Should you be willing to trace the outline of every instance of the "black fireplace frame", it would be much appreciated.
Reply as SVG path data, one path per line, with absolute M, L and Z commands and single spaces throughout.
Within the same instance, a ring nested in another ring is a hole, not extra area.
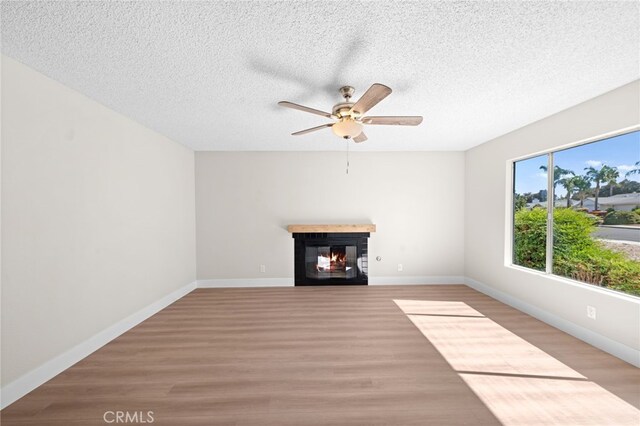
M 293 233 L 292 236 L 295 240 L 294 255 L 294 268 L 295 286 L 313 286 L 336 285 L 368 285 L 368 239 L 371 233 Z M 322 246 L 324 245 L 355 245 L 357 256 L 360 262 L 356 277 L 347 279 L 343 278 L 313 279 L 306 276 L 305 252 L 307 246 Z

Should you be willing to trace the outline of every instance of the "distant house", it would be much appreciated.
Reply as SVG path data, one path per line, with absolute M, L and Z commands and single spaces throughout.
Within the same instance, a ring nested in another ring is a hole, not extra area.
M 629 194 L 619 194 L 609 197 L 599 197 L 598 202 L 598 206 L 599 210 L 607 210 L 609 207 L 619 211 L 631 211 L 640 205 L 640 193 L 631 193 Z M 584 200 L 584 207 L 592 211 L 595 207 L 595 198 L 590 197 Z
M 606 210 L 609 208 L 613 208 L 620 211 L 631 211 L 640 205 L 640 193 L 632 193 L 628 194 L 619 194 L 609 197 L 599 197 L 598 202 L 598 210 Z M 595 197 L 587 197 L 583 203 L 583 207 L 591 211 L 595 209 Z M 527 208 L 532 208 L 536 205 L 545 208 L 547 207 L 547 202 L 534 199 L 532 203 L 527 203 Z M 566 198 L 562 199 L 557 199 L 554 204 L 555 208 L 561 208 L 567 206 Z M 571 199 L 571 206 L 575 208 L 580 207 L 580 201 Z

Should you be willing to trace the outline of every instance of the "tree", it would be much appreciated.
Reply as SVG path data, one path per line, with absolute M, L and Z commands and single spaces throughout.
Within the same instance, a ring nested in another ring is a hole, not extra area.
M 636 167 L 625 174 L 625 177 L 629 177 L 631 175 L 636 174 L 640 174 L 640 161 L 638 161 L 634 163 Z
M 532 194 L 532 200 L 528 202 L 533 202 L 535 198 L 536 199 L 541 202 L 543 202 L 547 201 L 547 191 L 546 189 L 542 189 L 536 193 Z
M 620 182 L 614 188 L 614 194 L 625 194 L 637 192 L 640 192 L 640 182 L 633 181 L 625 179 Z
M 576 174 L 572 171 L 567 169 L 564 169 L 558 166 L 554 166 L 553 186 L 554 190 L 554 198 L 555 196 L 555 191 L 556 187 L 560 182 L 561 179 L 570 175 L 572 176 Z M 546 172 L 547 172 L 547 166 L 541 165 L 540 169 Z
M 527 197 L 524 195 L 519 194 L 515 194 L 514 201 L 514 211 L 518 211 L 522 209 L 526 208 L 527 202 Z
M 616 167 L 612 167 L 604 165 L 600 170 L 605 172 L 603 172 L 603 182 L 606 182 L 609 186 L 609 196 L 613 196 L 613 189 L 617 182 L 617 178 L 619 177 L 619 173 Z
M 587 177 L 583 176 L 575 176 L 575 178 L 573 181 L 574 188 L 578 197 L 580 201 L 580 208 L 584 207 L 584 200 L 588 194 L 590 189 L 591 189 L 591 185 L 590 181 Z
M 583 169 L 587 171 L 585 175 L 590 181 L 595 182 L 595 203 L 594 210 L 598 210 L 598 202 L 600 187 L 601 182 L 606 181 L 609 176 L 609 166 L 603 165 L 599 170 L 591 166 Z
M 559 180 L 558 183 L 564 187 L 567 191 L 567 208 L 571 207 L 571 198 L 576 189 L 576 182 L 583 176 L 568 176 Z

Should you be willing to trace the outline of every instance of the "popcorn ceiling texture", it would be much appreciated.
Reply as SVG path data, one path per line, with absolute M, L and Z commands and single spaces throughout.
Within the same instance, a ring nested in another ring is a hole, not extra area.
M 2 52 L 165 135 L 196 150 L 345 150 L 345 144 L 328 129 L 295 138 L 290 133 L 327 122 L 324 118 L 276 106 L 278 100 L 289 100 L 327 111 L 341 99 L 336 89 L 345 84 L 355 86 L 357 99 L 374 81 L 388 85 L 395 91 L 370 112 L 374 115 L 422 115 L 426 118 L 420 127 L 366 126 L 369 142 L 351 145 L 351 149 L 377 151 L 464 150 L 627 83 L 640 77 L 640 2 L 328 2 L 255 2 L 3 2 L 2 7 Z

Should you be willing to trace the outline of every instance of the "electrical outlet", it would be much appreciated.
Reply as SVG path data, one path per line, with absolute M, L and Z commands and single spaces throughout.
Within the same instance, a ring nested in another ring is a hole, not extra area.
M 596 319 L 596 314 L 597 312 L 595 307 L 588 305 L 587 306 L 587 317 L 594 320 Z
M 261 264 L 260 267 L 260 271 L 261 273 L 265 273 L 266 271 L 266 266 L 263 264 Z
M 403 270 L 403 266 L 402 264 L 398 264 L 397 268 L 398 272 L 402 272 Z

